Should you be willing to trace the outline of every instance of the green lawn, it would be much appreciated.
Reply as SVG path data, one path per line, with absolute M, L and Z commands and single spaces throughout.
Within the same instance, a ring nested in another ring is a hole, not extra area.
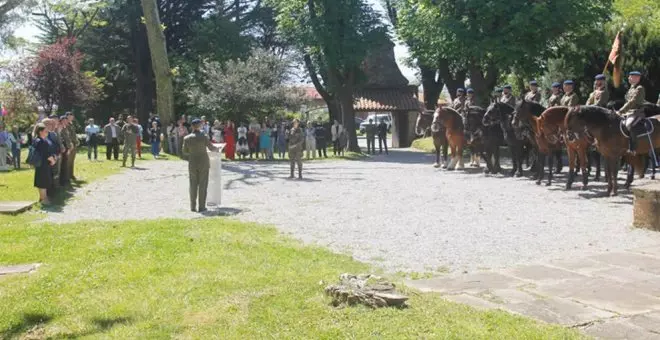
M 483 312 L 445 301 L 438 295 L 404 291 L 411 296 L 408 309 L 332 308 L 323 293 L 324 283 L 335 281 L 341 272 L 369 273 L 368 266 L 320 248 L 303 246 L 280 235 L 274 229 L 217 218 L 202 221 L 164 220 L 116 223 L 99 221 L 65 225 L 26 223 L 26 217 L 1 217 L 0 222 L 0 264 L 43 263 L 36 273 L 29 275 L 17 275 L 0 278 L 0 338 L 62 338 L 77 337 L 130 339 L 145 338 L 252 339 L 271 338 L 302 339 L 359 339 L 368 338 L 391 339 L 572 339 L 580 337 L 578 333 L 558 327 L 545 325 L 502 312 Z
M 420 138 L 413 141 L 411 147 L 425 152 L 430 152 L 434 153 L 435 152 L 435 148 L 433 142 L 433 138 L 431 137 L 428 137 L 424 138 Z
M 8 172 L 0 172 L 0 201 L 13 201 L 17 200 L 26 201 L 36 201 L 38 197 L 37 189 L 33 187 L 34 177 L 34 171 L 26 164 L 22 164 L 21 170 L 12 170 Z M 83 147 L 79 149 L 76 158 L 75 173 L 78 180 L 74 183 L 74 187 L 79 187 L 93 181 L 105 178 L 120 171 L 122 155 L 120 151 L 119 161 L 107 161 L 105 157 L 105 146 L 99 146 L 98 151 L 98 162 L 90 162 L 87 158 L 87 149 Z M 148 160 L 153 160 L 149 146 L 142 145 L 143 159 Z M 55 203 L 61 204 L 69 195 L 64 195 L 55 198 Z M 21 157 L 23 162 L 27 156 L 27 149 L 23 149 Z M 164 155 L 164 159 L 180 159 L 176 156 Z M 140 160 L 136 160 L 136 166 L 139 166 Z

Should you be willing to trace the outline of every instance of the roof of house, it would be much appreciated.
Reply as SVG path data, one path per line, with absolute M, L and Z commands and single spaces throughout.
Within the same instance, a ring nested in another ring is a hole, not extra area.
M 419 100 L 413 94 L 417 91 L 412 91 L 408 88 L 367 88 L 354 91 L 354 111 L 382 111 L 386 112 L 397 111 L 418 111 L 421 107 Z

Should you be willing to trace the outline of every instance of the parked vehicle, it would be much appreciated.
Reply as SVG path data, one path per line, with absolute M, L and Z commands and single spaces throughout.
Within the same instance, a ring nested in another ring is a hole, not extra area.
M 369 123 L 369 119 L 373 120 L 373 124 L 374 124 L 378 125 L 382 119 L 383 120 L 384 120 L 387 126 L 387 128 L 389 133 L 391 129 L 392 121 L 391 114 L 370 114 L 359 126 L 359 130 L 361 133 L 365 133 L 366 129 L 366 127 Z

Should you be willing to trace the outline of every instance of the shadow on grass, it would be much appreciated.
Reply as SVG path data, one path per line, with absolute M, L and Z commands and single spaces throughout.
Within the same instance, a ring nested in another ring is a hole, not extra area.
M 96 318 L 92 320 L 92 322 L 100 332 L 106 331 L 115 326 L 116 325 L 123 325 L 132 323 L 132 319 L 125 317 L 119 317 L 115 318 Z
M 15 337 L 20 334 L 31 331 L 36 327 L 47 323 L 51 321 L 53 317 L 49 315 L 36 313 L 28 313 L 23 315 L 23 317 L 21 321 L 11 326 L 7 329 L 0 332 L 1 337 L 0 338 L 5 339 L 10 339 Z

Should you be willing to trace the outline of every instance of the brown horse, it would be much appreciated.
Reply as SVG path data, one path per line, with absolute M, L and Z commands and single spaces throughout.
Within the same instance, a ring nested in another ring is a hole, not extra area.
M 629 147 L 629 139 L 624 135 L 622 127 L 623 119 L 611 110 L 595 106 L 578 106 L 570 109 L 565 119 L 566 135 L 573 140 L 581 139 L 586 135 L 593 137 L 598 150 L 605 159 L 605 170 L 608 183 L 607 194 L 613 196 L 618 195 L 618 185 L 617 180 L 620 159 L 626 154 Z M 641 127 L 647 124 L 654 129 L 648 136 L 638 138 L 638 144 L 636 150 L 637 154 L 642 155 L 648 153 L 651 149 L 650 139 L 654 147 L 660 144 L 660 121 L 652 118 L 636 124 Z M 644 171 L 642 157 L 637 156 L 629 158 L 631 166 L 629 168 L 626 189 L 631 184 L 635 168 L 638 173 Z
M 424 137 L 430 134 L 432 137 L 435 149 L 436 161 L 433 167 L 439 167 L 444 163 L 443 167 L 446 168 L 448 164 L 447 162 L 448 156 L 448 144 L 444 128 L 439 124 L 433 124 L 434 111 L 423 111 L 418 114 L 415 128 L 415 132 L 418 137 Z M 443 162 L 441 164 L 440 153 L 442 149 Z
M 462 117 L 459 112 L 449 107 L 438 107 L 434 113 L 433 124 L 437 124 L 443 127 L 445 131 L 445 136 L 447 140 L 451 153 L 452 160 L 447 167 L 448 170 L 460 169 L 464 169 L 463 156 L 463 150 L 465 143 L 464 125 L 463 122 Z
M 541 114 L 539 118 L 535 119 L 536 127 L 535 125 L 538 147 L 546 152 L 552 150 L 561 150 L 562 144 L 566 145 L 569 162 L 569 177 L 565 188 L 570 190 L 576 173 L 575 168 L 578 161 L 583 177 L 583 190 L 587 190 L 588 180 L 588 151 L 593 142 L 586 134 L 577 139 L 572 136 L 566 136 L 565 119 L 570 108 L 565 106 L 558 106 L 549 108 Z M 597 181 L 600 173 L 600 157 L 598 154 L 596 179 Z M 548 186 L 552 179 L 552 172 L 549 176 Z

